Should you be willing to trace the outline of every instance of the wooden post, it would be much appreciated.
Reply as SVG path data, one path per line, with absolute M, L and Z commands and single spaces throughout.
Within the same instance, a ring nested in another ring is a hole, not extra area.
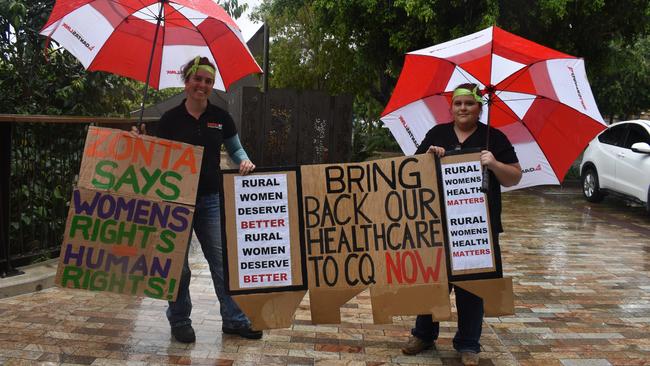
M 0 123 L 0 172 L 3 172 L 0 175 L 0 254 L 4 263 L 0 272 L 2 278 L 16 275 L 24 273 L 13 268 L 10 261 L 9 231 L 10 217 L 9 206 L 11 167 L 11 136 L 13 123 Z

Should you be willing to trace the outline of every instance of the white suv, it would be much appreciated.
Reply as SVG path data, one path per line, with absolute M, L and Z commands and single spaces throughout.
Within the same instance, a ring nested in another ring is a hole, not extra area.
M 645 205 L 650 213 L 650 121 L 642 120 L 633 120 L 620 122 L 613 124 L 591 141 L 584 153 L 580 168 L 582 181 L 583 193 L 586 199 L 591 202 L 598 202 L 602 200 L 604 195 L 610 192 L 623 195 Z

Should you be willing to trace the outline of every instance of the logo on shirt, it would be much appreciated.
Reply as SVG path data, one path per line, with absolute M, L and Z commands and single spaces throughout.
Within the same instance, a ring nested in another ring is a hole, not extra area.
M 213 128 L 221 130 L 223 126 L 221 123 L 217 122 L 208 122 L 207 125 L 208 128 Z

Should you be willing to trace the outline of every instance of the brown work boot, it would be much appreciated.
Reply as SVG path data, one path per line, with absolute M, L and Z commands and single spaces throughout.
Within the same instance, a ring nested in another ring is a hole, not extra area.
M 479 357 L 478 353 L 466 351 L 465 352 L 461 352 L 461 361 L 462 365 L 467 366 L 475 366 L 479 365 Z
M 434 341 L 425 341 L 415 336 L 411 336 L 405 346 L 401 348 L 402 353 L 406 355 L 415 355 L 421 352 L 429 349 L 434 348 Z

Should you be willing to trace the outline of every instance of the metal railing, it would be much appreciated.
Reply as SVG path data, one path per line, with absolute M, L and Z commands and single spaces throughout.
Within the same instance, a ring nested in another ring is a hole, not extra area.
M 87 129 L 90 124 L 116 128 L 127 129 L 135 123 L 134 119 L 118 118 L 9 115 L 0 114 L 0 195 L 0 275 L 3 277 L 20 274 L 16 267 L 55 257 L 58 253 L 63 236 L 72 190 L 77 181 Z M 144 119 L 149 124 L 155 124 L 156 118 Z

